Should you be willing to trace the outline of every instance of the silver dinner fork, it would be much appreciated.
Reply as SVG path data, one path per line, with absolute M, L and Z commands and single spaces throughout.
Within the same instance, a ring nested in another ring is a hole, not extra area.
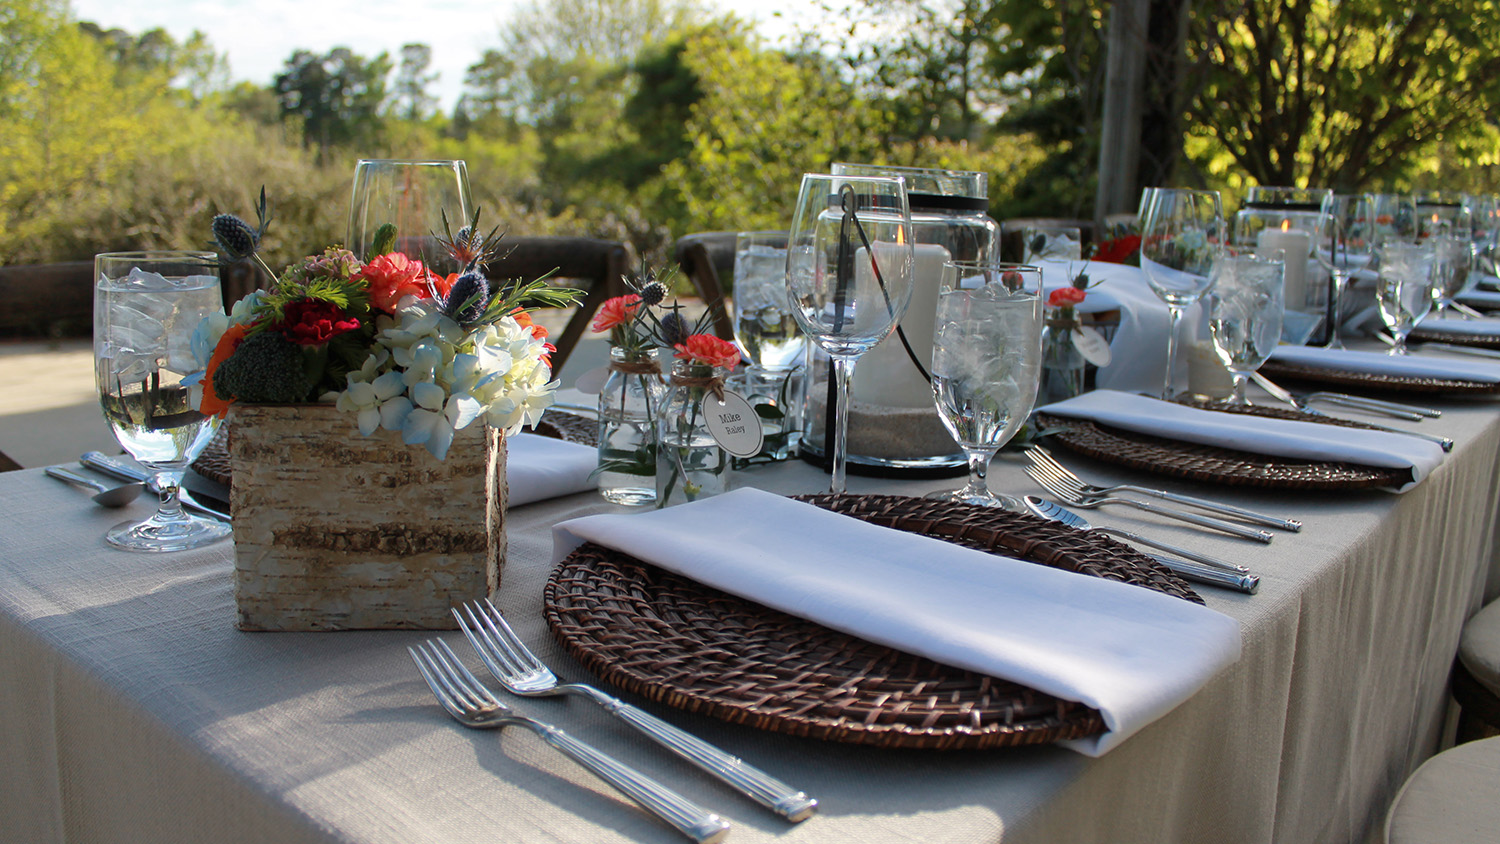
M 1087 496 L 1057 482 L 1051 476 L 1041 473 L 1034 466 L 1026 468 L 1026 473 L 1044 489 L 1065 503 L 1079 508 L 1090 509 L 1112 504 L 1121 504 L 1235 536 L 1263 543 L 1271 543 L 1273 536 L 1267 531 L 1245 527 L 1220 520 L 1172 509 L 1151 503 L 1112 495 Z
M 483 603 L 476 601 L 452 610 L 463 631 L 491 673 L 509 692 L 522 696 L 578 695 L 590 699 L 663 746 L 788 820 L 796 822 L 811 816 L 817 809 L 816 800 L 736 757 L 636 707 L 619 700 L 589 685 L 571 683 L 565 684 L 533 654 L 513 631 L 493 603 L 487 599 Z
M 712 844 L 723 840 L 730 828 L 728 823 L 669 788 L 553 726 L 517 714 L 508 708 L 476 679 L 442 640 L 429 640 L 424 644 L 408 649 L 421 674 L 444 710 L 463 726 L 475 729 L 493 729 L 519 725 L 529 729 L 549 744 L 682 833 L 700 844 Z
M 1253 380 L 1274 397 L 1309 415 L 1331 418 L 1336 418 L 1303 403 L 1299 403 L 1288 391 L 1256 373 L 1252 372 Z M 1366 428 L 1381 432 L 1402 435 L 1423 439 L 1436 444 L 1445 452 L 1450 452 L 1455 444 L 1452 438 L 1361 422 Z
M 1025 448 L 1024 452 L 1034 467 L 1060 483 L 1077 490 L 1078 494 L 1087 497 L 1100 497 L 1124 493 L 1133 493 L 1180 504 L 1266 526 L 1294 532 L 1301 531 L 1303 524 L 1297 520 L 1282 519 L 1214 501 L 1166 491 L 1132 485 L 1120 485 L 1102 486 L 1088 483 L 1058 461 L 1044 447 L 1032 445 Z

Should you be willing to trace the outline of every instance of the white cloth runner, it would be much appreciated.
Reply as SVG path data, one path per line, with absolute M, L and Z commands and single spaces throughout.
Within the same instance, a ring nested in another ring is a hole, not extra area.
M 1110 731 L 1102 735 L 1067 743 L 1074 751 L 1099 756 L 1185 700 L 1240 655 L 1239 624 L 1222 613 L 1150 590 L 1027 563 L 864 522 L 766 492 L 746 488 L 696 502 L 642 514 L 601 514 L 564 522 L 554 527 L 554 558 L 559 561 L 586 540 L 613 548 L 710 586 L 868 640 L 946 664 L 1005 679 L 1100 709 Z
M 596 482 L 590 476 L 597 465 L 597 450 L 593 447 L 539 435 L 523 433 L 506 438 L 506 473 L 509 490 L 507 505 L 513 507 L 595 488 Z
M 1413 487 L 1442 462 L 1445 455 L 1439 445 L 1419 438 L 1390 433 L 1300 421 L 1204 410 L 1132 394 L 1100 390 L 1040 408 L 1038 412 L 1090 420 L 1109 426 L 1155 436 L 1273 456 L 1324 461 L 1343 461 L 1367 466 L 1411 469 L 1414 480 L 1396 490 L 1401 493 Z
M 1500 382 L 1500 361 L 1412 354 L 1401 356 L 1394 356 L 1381 352 L 1282 345 L 1273 350 L 1269 360 L 1297 365 L 1366 374 L 1455 379 L 1487 383 Z
M 1474 319 L 1429 317 L 1418 323 L 1418 329 L 1422 331 L 1462 334 L 1477 336 L 1495 336 L 1500 335 L 1500 319 Z

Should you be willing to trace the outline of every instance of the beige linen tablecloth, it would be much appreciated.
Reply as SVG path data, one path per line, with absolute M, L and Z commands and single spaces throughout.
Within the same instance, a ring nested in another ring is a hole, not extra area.
M 1229 492 L 1232 501 L 1307 520 L 1303 534 L 1280 534 L 1269 548 L 1165 525 L 1133 510 L 1110 508 L 1089 517 L 1249 563 L 1264 579 L 1256 597 L 1202 588 L 1209 605 L 1242 623 L 1243 656 L 1195 696 L 1102 758 L 1090 759 L 1053 747 L 975 752 L 887 751 L 779 736 L 648 704 L 650 709 L 820 798 L 823 810 L 805 824 L 789 825 L 644 741 L 597 708 L 580 701 L 526 699 L 516 706 L 623 757 L 733 821 L 733 842 L 1357 842 L 1374 829 L 1403 778 L 1437 747 L 1445 708 L 1444 687 L 1462 622 L 1476 605 L 1493 551 L 1500 430 L 1493 404 L 1448 404 L 1445 419 L 1422 427 L 1459 440 L 1451 459 L 1405 496 Z M 157 557 L 106 550 L 100 534 L 119 519 L 146 515 L 145 501 L 125 511 L 102 511 L 73 489 L 27 470 L 0 475 L 0 832 L 5 842 L 485 842 L 677 842 L 672 833 L 529 734 L 462 731 L 438 710 L 404 650 L 427 633 L 244 634 L 234 630 L 229 545 Z M 553 642 L 539 613 L 554 523 L 611 507 L 587 493 L 515 509 L 508 518 L 509 556 L 498 601 L 519 631 L 565 678 L 586 676 Z M 738 481 L 786 493 L 821 491 L 827 477 L 803 463 L 743 472 Z M 995 489 L 1035 493 L 1014 460 L 1000 459 L 991 476 Z M 852 491 L 925 491 L 957 482 L 888 483 L 853 477 Z M 1072 459 L 1097 480 L 1142 478 Z M 461 635 L 443 637 L 466 655 Z

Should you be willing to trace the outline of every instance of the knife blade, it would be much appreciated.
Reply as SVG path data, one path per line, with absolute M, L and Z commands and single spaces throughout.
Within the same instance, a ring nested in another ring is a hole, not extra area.
M 130 464 L 97 451 L 90 451 L 81 456 L 79 462 L 85 467 L 117 479 L 136 482 L 145 482 L 148 488 L 159 494 L 160 490 L 152 475 Z M 179 499 L 184 508 L 226 521 L 231 521 L 228 513 L 200 503 L 186 488 L 179 488 Z

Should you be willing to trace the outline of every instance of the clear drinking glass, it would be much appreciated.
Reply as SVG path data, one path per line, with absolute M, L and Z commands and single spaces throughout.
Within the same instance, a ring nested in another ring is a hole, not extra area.
M 1281 334 L 1284 311 L 1283 289 L 1285 264 L 1281 261 L 1249 255 L 1224 255 L 1215 263 L 1212 271 L 1213 285 L 1210 300 L 1209 329 L 1215 351 L 1235 381 L 1231 403 L 1246 404 L 1246 383 L 1251 374 L 1263 364 L 1277 345 Z
M 991 492 L 986 480 L 989 461 L 1026 421 L 1037 396 L 1042 354 L 1042 301 L 1039 293 L 1040 271 L 1033 268 L 950 262 L 939 296 L 934 329 L 932 388 L 936 406 L 944 425 L 966 453 L 969 470 L 967 486 L 957 491 L 934 493 L 928 497 L 974 505 L 1000 507 L 1019 512 L 1024 509 L 1016 499 Z
M 1406 338 L 1418 322 L 1428 314 L 1433 304 L 1432 292 L 1432 274 L 1433 252 L 1430 246 L 1391 240 L 1379 244 L 1376 249 L 1376 257 L 1380 266 L 1377 284 L 1377 302 L 1381 318 L 1395 340 L 1388 354 L 1407 355 Z
M 1469 288 L 1474 255 L 1471 235 L 1466 231 L 1462 233 L 1440 233 L 1427 238 L 1425 244 L 1432 249 L 1432 294 L 1438 318 L 1444 318 L 1450 310 L 1462 315 L 1462 311 L 1458 309 L 1455 299 Z
M 161 492 L 158 512 L 143 523 L 125 522 L 106 532 L 108 543 L 132 551 L 164 552 L 195 548 L 227 537 L 232 530 L 227 522 L 190 515 L 182 509 L 178 494 L 183 474 L 217 431 L 221 419 L 198 412 L 199 387 L 183 380 L 203 368 L 192 349 L 194 332 L 205 317 L 223 311 L 217 256 L 211 252 L 160 252 L 101 253 L 95 257 L 94 346 L 96 381 L 104 416 L 122 447 L 151 473 Z
M 1417 237 L 1417 213 L 1414 199 L 1411 194 L 1367 193 L 1366 197 L 1369 203 L 1371 233 L 1369 238 L 1376 244 L 1391 240 L 1414 241 Z
M 1326 347 L 1333 349 L 1344 348 L 1340 334 L 1342 320 L 1343 298 L 1354 273 L 1368 265 L 1373 244 L 1371 224 L 1373 217 L 1369 196 L 1361 194 L 1349 195 L 1334 195 L 1330 202 L 1330 224 L 1324 240 L 1327 250 L 1319 249 L 1319 256 L 1333 277 L 1333 288 L 1329 303 L 1329 337 Z
M 1178 328 L 1185 310 L 1200 299 L 1211 287 L 1210 269 L 1222 249 L 1225 225 L 1220 196 L 1217 191 L 1155 188 L 1151 190 L 1148 211 L 1142 223 L 1141 267 L 1153 292 L 1168 305 L 1171 319 L 1167 342 L 1166 372 L 1161 398 L 1172 398 Z
M 772 372 L 786 372 L 795 365 L 803 350 L 803 338 L 786 297 L 787 231 L 739 232 L 736 237 L 733 283 L 736 342 L 752 366 Z
M 834 361 L 836 403 L 831 492 L 844 492 L 850 379 L 859 356 L 890 335 L 911 298 L 914 267 L 913 234 L 904 179 L 804 174 L 789 236 L 786 276 L 787 299 L 801 330 Z
M 444 233 L 444 217 L 454 235 L 469 222 L 474 211 L 465 161 L 459 160 L 416 160 L 364 159 L 356 164 L 346 245 L 360 260 L 369 260 L 372 243 L 381 226 L 392 222 L 397 228 L 396 250 L 420 261 L 435 273 L 447 274 L 461 271 L 436 238 Z

